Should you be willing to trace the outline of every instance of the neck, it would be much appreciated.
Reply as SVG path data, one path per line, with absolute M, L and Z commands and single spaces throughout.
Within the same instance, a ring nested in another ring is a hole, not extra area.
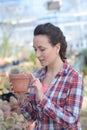
M 47 73 L 49 73 L 53 75 L 57 74 L 61 69 L 63 66 L 63 61 L 59 58 L 60 59 L 56 60 L 57 61 L 52 64 L 48 66 L 47 67 Z

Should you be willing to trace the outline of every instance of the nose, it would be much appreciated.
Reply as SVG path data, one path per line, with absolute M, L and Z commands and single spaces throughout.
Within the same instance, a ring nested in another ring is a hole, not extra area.
M 35 53 L 37 58 L 39 58 L 41 56 L 41 52 L 38 50 L 37 49 L 36 53 Z

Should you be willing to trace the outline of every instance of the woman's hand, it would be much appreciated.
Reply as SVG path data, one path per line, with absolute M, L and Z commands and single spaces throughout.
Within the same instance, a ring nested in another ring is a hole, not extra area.
M 35 92 L 39 101 L 41 101 L 43 97 L 44 94 L 42 89 L 42 85 L 39 79 L 37 78 L 33 75 L 32 74 L 31 82 L 31 86 L 35 88 Z
M 28 130 L 34 130 L 36 124 L 35 120 L 33 123 L 29 123 L 29 127 Z

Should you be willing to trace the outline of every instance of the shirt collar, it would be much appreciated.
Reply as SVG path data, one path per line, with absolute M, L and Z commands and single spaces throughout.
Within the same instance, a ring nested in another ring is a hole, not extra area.
M 65 61 L 63 64 L 63 68 L 58 72 L 56 76 L 64 75 L 68 75 L 67 74 L 70 68 L 70 65 Z M 46 73 L 47 69 L 47 67 L 45 67 L 41 68 L 39 71 L 35 72 L 38 74 L 36 74 L 37 76 L 40 80 L 43 79 Z

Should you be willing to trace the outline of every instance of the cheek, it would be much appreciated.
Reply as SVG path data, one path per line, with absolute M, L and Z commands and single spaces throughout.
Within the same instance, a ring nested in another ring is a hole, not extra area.
M 45 58 L 49 60 L 49 61 L 55 58 L 56 54 L 57 53 L 53 50 L 50 50 L 50 51 L 46 53 L 45 57 L 47 57 Z
M 43 55 L 44 58 L 48 60 L 49 60 L 53 59 L 56 55 L 56 49 L 54 48 L 50 48 L 46 51 L 45 52 Z
M 51 57 L 52 53 L 52 51 L 47 51 L 49 52 L 46 52 L 44 56 L 47 58 Z

